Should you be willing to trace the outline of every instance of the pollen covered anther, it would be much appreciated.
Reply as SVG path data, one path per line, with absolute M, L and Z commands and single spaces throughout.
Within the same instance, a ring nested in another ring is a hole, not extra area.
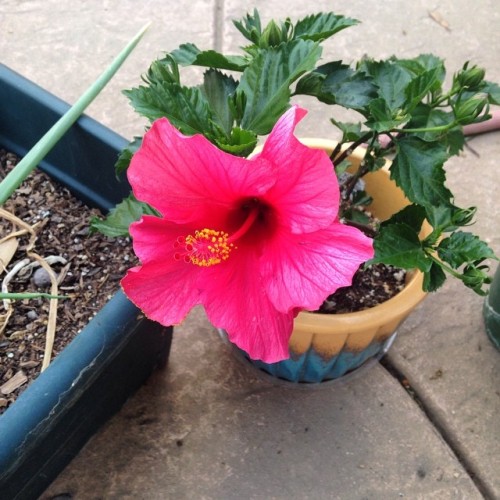
M 184 238 L 180 236 L 174 244 L 174 248 L 179 248 L 180 251 L 174 254 L 174 257 L 177 261 L 183 259 L 186 263 L 190 263 L 202 267 L 207 267 L 218 264 L 228 259 L 231 250 L 235 248 L 234 244 L 229 242 L 229 235 L 223 231 L 219 231 L 206 228 L 201 230 L 195 231 L 194 235 L 189 235 Z
M 248 214 L 240 228 L 230 236 L 227 232 L 206 228 L 195 231 L 194 236 L 191 234 L 185 237 L 181 236 L 177 238 L 173 245 L 178 251 L 174 253 L 175 260 L 183 260 L 187 263 L 191 263 L 201 267 L 207 267 L 219 264 L 228 259 L 231 251 L 237 248 L 233 243 L 247 233 L 257 218 L 258 210 L 254 208 Z

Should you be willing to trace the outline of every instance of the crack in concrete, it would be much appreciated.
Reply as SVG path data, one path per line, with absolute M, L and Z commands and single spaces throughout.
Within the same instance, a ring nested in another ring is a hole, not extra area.
M 424 414 L 435 430 L 447 445 L 453 455 L 469 477 L 485 500 L 494 500 L 496 496 L 489 486 L 481 477 L 481 473 L 477 468 L 467 457 L 467 453 L 447 429 L 445 424 L 435 415 L 431 405 L 427 404 L 420 396 L 416 388 L 412 385 L 407 376 L 385 357 L 379 362 L 386 370 L 403 388 L 407 392 Z

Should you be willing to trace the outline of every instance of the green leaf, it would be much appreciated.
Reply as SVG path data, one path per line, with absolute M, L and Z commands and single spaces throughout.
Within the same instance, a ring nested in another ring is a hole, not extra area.
M 179 68 L 177 64 L 170 55 L 167 54 L 164 58 L 153 61 L 146 74 L 142 76 L 143 81 L 149 84 L 168 82 L 180 84 L 180 75 Z
M 481 90 L 486 93 L 487 93 L 489 102 L 490 104 L 499 105 L 500 105 L 500 86 L 497 84 L 493 82 L 485 81 L 485 85 L 483 89 Z
M 432 261 L 425 253 L 419 240 L 418 234 L 413 228 L 406 224 L 401 223 L 398 223 L 380 228 L 380 232 L 374 241 L 375 257 L 369 263 L 382 263 L 402 268 L 409 269 L 417 268 L 424 272 L 430 269 Z
M 305 74 L 297 83 L 296 88 L 294 93 L 298 95 L 320 96 L 324 80 L 327 76 L 316 71 L 309 73 Z
M 403 116 L 394 116 L 386 101 L 382 98 L 372 99 L 368 106 L 369 112 L 369 119 L 364 123 L 367 127 L 379 133 L 392 130 L 402 125 L 409 117 Z
M 446 275 L 439 264 L 433 261 L 430 270 L 424 273 L 424 277 L 423 290 L 427 292 L 434 292 L 442 286 L 446 280 Z
M 332 118 L 330 119 L 331 123 L 339 129 L 343 134 L 341 143 L 348 142 L 354 142 L 361 138 L 364 133 L 361 130 L 361 123 L 353 123 L 339 122 Z
M 128 169 L 129 165 L 134 153 L 139 149 L 142 143 L 142 137 L 134 137 L 133 141 L 130 142 L 126 148 L 121 151 L 115 164 L 115 172 L 118 177 L 122 175 Z
M 401 223 L 407 225 L 413 229 L 416 233 L 420 232 L 422 225 L 426 217 L 426 211 L 422 206 L 413 204 L 405 207 L 401 210 L 395 214 L 389 219 L 381 223 L 382 227 L 397 223 Z
M 359 21 L 329 12 L 330 13 L 319 13 L 314 15 L 310 15 L 305 18 L 298 21 L 295 26 L 294 37 L 316 41 L 320 41 L 328 38 L 340 31 L 351 26 L 353 26 L 359 23 Z
M 420 62 L 419 62 L 417 58 L 411 59 L 399 59 L 395 57 L 388 59 L 401 68 L 405 69 L 409 73 L 413 76 L 411 77 L 417 76 L 425 72 L 426 70 L 425 66 Z
M 414 59 L 421 64 L 425 70 L 440 69 L 440 74 L 439 78 L 441 82 L 444 81 L 445 75 L 445 69 L 443 59 L 433 54 L 421 54 Z
M 406 100 L 405 107 L 405 112 L 411 112 L 424 98 L 429 92 L 434 91 L 441 86 L 440 76 L 441 74 L 441 68 L 438 67 L 428 70 L 414 78 L 407 86 L 405 90 L 405 96 Z
M 457 127 L 448 131 L 442 138 L 443 142 L 447 145 L 449 154 L 450 156 L 454 155 L 458 155 L 463 150 L 465 143 L 465 137 L 462 128 Z
M 425 207 L 429 206 L 450 205 L 451 193 L 445 186 L 445 176 L 443 165 L 448 156 L 444 145 L 439 143 L 427 143 L 415 137 L 404 137 L 396 141 L 396 154 L 391 167 L 391 177 L 404 192 L 410 201 Z
M 257 45 L 258 45 L 262 34 L 262 29 L 260 17 L 257 9 L 254 9 L 253 15 L 248 14 L 240 21 L 233 21 L 234 26 L 240 31 L 245 38 Z
M 376 98 L 377 90 L 371 79 L 361 72 L 356 72 L 339 62 L 326 65 L 330 71 L 327 75 L 321 88 L 321 93 L 317 96 L 319 100 L 328 104 L 337 104 L 344 107 L 361 111 L 368 106 L 373 99 Z
M 187 66 L 192 65 L 201 66 L 225 70 L 237 71 L 242 72 L 248 65 L 249 61 L 245 58 L 241 56 L 226 56 L 213 50 L 200 51 L 194 44 L 190 43 L 179 45 L 179 48 L 171 52 L 170 55 L 176 63 L 182 66 Z
M 234 155 L 243 157 L 247 157 L 254 150 L 257 143 L 257 135 L 252 132 L 236 127 L 232 129 L 231 134 L 228 140 L 222 138 L 216 141 L 216 145 L 221 149 Z
M 153 215 L 157 215 L 156 211 L 146 204 L 135 199 L 134 195 L 130 195 L 109 212 L 105 219 L 101 219 L 96 217 L 91 218 L 90 229 L 94 232 L 98 231 L 107 236 L 112 237 L 128 236 L 130 224 L 140 219 L 143 214 Z
M 349 169 L 352 165 L 352 163 L 347 159 L 345 159 L 339 163 L 335 163 L 335 172 L 337 176 L 340 176 Z
M 196 133 L 206 133 L 214 128 L 211 124 L 214 120 L 207 101 L 200 89 L 181 86 L 175 83 L 164 82 L 163 84 L 155 84 L 148 87 L 142 86 L 124 92 L 137 112 L 151 121 L 157 120 L 162 117 L 167 117 L 171 123 L 183 133 L 187 135 L 192 135 Z
M 378 87 L 378 96 L 384 99 L 389 109 L 394 112 L 400 109 L 403 105 L 405 101 L 405 95 L 404 90 L 411 81 L 411 77 L 408 71 L 390 61 L 371 62 L 365 61 L 365 68 L 369 69 L 370 75 L 373 79 L 373 83 Z
M 455 208 L 452 204 L 448 205 L 442 205 L 436 206 L 428 205 L 426 208 L 425 206 L 427 217 L 431 226 L 441 233 L 442 232 L 452 231 L 456 229 L 452 221 L 453 216 L 453 212 Z
M 217 70 L 209 69 L 204 75 L 204 81 L 202 90 L 208 102 L 209 106 L 213 113 L 214 118 L 220 127 L 228 134 L 230 134 L 234 121 L 232 109 L 230 105 L 230 99 L 234 92 L 238 83 L 230 76 L 225 75 Z
M 393 56 L 391 59 L 394 63 L 404 68 L 415 76 L 419 76 L 430 70 L 438 69 L 438 80 L 440 84 L 444 81 L 445 75 L 445 70 L 444 63 L 442 59 L 432 54 L 423 54 L 411 59 L 399 59 Z
M 243 73 L 238 88 L 237 92 L 246 94 L 246 102 L 241 127 L 261 135 L 269 133 L 279 117 L 284 113 L 289 106 L 291 84 L 304 73 L 313 69 L 321 54 L 321 49 L 318 44 L 309 40 L 299 40 L 261 51 Z
M 438 246 L 438 254 L 439 258 L 446 262 L 455 269 L 466 263 L 482 261 L 489 258 L 495 258 L 494 252 L 489 248 L 487 244 L 471 233 L 466 233 L 461 231 L 453 232 L 450 237 L 443 239 Z

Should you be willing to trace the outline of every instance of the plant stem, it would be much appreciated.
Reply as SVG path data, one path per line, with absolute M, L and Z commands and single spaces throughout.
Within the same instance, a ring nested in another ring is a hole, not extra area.
M 454 121 L 450 124 L 433 127 L 427 127 L 411 129 L 395 129 L 390 131 L 393 132 L 397 132 L 398 134 L 403 133 L 418 133 L 435 132 L 439 132 L 448 130 L 454 127 L 459 124 L 458 123 Z
M 346 184 L 343 194 L 343 200 L 342 204 L 344 205 L 349 202 L 351 194 L 355 187 L 359 179 L 368 173 L 370 170 L 364 159 L 356 172 L 352 176 Z M 367 148 L 365 156 L 370 155 L 373 147 L 373 143 L 374 143 L 378 135 L 373 135 L 370 143 Z M 345 205 L 343 208 L 343 210 L 345 209 Z
M 120 53 L 100 76 L 84 93 L 77 101 L 49 130 L 33 147 L 7 176 L 0 182 L 0 206 L 4 204 L 5 202 L 39 163 L 57 143 L 60 139 L 76 121 L 114 75 L 138 43 L 150 25 L 148 24 L 142 28 Z
M 369 167 L 364 163 L 349 179 L 346 183 L 345 188 L 343 194 L 343 199 L 345 203 L 349 200 L 353 190 L 357 184 L 358 180 L 369 172 Z
M 337 146 L 330 157 L 331 160 L 336 164 L 340 164 L 344 160 L 359 146 L 366 142 L 372 136 L 372 132 L 368 132 L 363 136 L 353 143 L 337 157 L 336 156 L 340 150 L 340 146 Z
M 335 160 L 338 154 L 340 153 L 343 142 L 339 141 L 332 152 L 330 156 L 330 160 L 335 164 L 336 163 Z
M 462 279 L 462 275 L 454 270 L 450 267 L 445 264 L 440 260 L 430 253 L 426 252 L 427 256 L 429 257 L 437 264 L 443 269 L 453 276 L 454 277 L 460 279 Z
M 371 238 L 375 238 L 378 234 L 378 231 L 372 227 L 368 225 L 359 223 L 351 220 L 345 219 L 343 224 L 354 227 L 360 230 L 367 236 Z

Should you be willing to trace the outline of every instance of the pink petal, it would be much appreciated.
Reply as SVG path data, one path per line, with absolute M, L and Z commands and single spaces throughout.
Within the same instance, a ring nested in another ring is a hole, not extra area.
M 128 171 L 128 177 L 136 197 L 154 207 L 165 217 L 177 223 L 218 219 L 242 198 L 259 196 L 266 191 L 274 184 L 276 176 L 273 165 L 264 160 L 251 161 L 233 156 L 218 149 L 201 135 L 188 137 L 183 135 L 169 123 L 167 119 L 161 119 L 156 121 L 144 137 L 142 146 L 134 155 Z
M 292 234 L 281 230 L 264 251 L 260 260 L 260 272 L 263 277 L 267 294 L 278 311 L 287 312 L 297 308 L 309 310 L 317 310 L 327 296 L 334 292 L 340 287 L 351 285 L 353 276 L 361 264 L 373 257 L 373 240 L 367 237 L 358 229 L 335 222 L 330 227 L 316 232 L 299 235 Z
M 122 280 L 121 285 L 126 295 L 136 306 L 140 308 L 147 317 L 166 326 L 180 323 L 191 309 L 200 302 L 200 292 L 196 286 L 196 281 L 199 274 L 199 269 L 192 265 L 183 265 L 179 263 L 174 267 L 171 261 L 165 261 L 161 263 L 151 263 L 130 269 Z
M 339 202 L 339 189 L 332 163 L 324 151 L 310 148 L 300 143 L 293 134 L 296 125 L 306 113 L 304 109 L 294 106 L 283 115 L 274 127 L 265 144 L 262 152 L 257 158 L 264 158 L 275 165 L 278 170 L 278 180 L 264 197 L 269 204 L 275 207 L 280 223 L 287 226 L 294 232 L 310 232 L 327 226 L 332 223 L 337 215 Z
M 133 239 L 133 244 L 134 252 L 142 263 L 157 260 L 173 259 L 174 253 L 178 250 L 173 246 L 179 237 L 184 237 L 191 233 L 188 226 L 175 224 L 159 217 L 144 215 L 141 219 L 130 226 L 130 233 Z
M 174 253 L 178 251 L 174 246 L 178 236 L 185 236 L 189 229 L 184 226 L 179 226 L 159 218 L 145 215 L 141 220 L 131 226 L 135 254 L 141 259 L 143 265 L 130 269 L 121 284 L 125 293 L 148 317 L 165 325 L 169 325 L 179 323 L 194 305 L 200 303 L 200 291 L 196 284 L 201 268 L 174 258 Z
M 207 315 L 214 326 L 226 330 L 231 341 L 246 352 L 253 359 L 260 359 L 269 363 L 289 358 L 288 342 L 293 328 L 293 312 L 285 313 L 278 312 L 269 300 L 264 291 L 264 283 L 256 273 L 256 259 L 248 253 L 237 249 L 225 264 L 213 267 L 213 277 L 207 277 L 204 304 Z

